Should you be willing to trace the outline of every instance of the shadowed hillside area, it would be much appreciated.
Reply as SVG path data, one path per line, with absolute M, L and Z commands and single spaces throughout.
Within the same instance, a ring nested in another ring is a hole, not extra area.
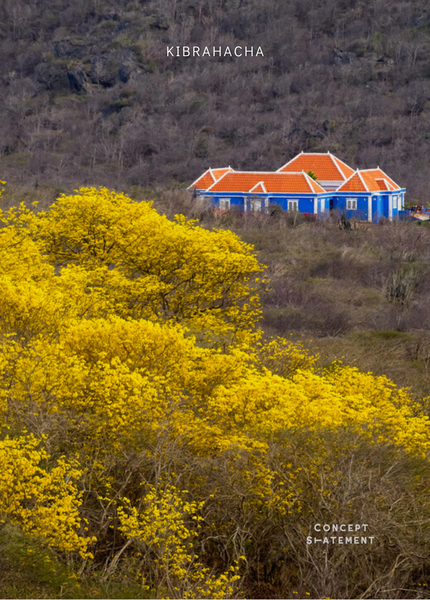
M 430 110 L 430 21 L 427 2 L 415 0 L 330 0 L 321 3 L 315 0 L 180 0 L 170 1 L 60 0 L 4 1 L 0 8 L 0 74 L 1 112 L 0 173 L 9 183 L 37 186 L 49 183 L 70 190 L 82 183 L 127 188 L 133 185 L 150 186 L 192 182 L 206 167 L 229 165 L 238 169 L 276 170 L 299 151 L 331 151 L 354 167 L 380 166 L 407 189 L 407 201 L 427 203 L 429 168 L 428 129 Z M 262 47 L 265 57 L 226 57 L 174 58 L 166 56 L 167 45 L 196 45 L 203 47 Z

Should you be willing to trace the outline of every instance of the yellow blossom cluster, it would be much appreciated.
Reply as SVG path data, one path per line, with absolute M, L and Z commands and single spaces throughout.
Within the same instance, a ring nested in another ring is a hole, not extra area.
M 0 522 L 4 523 L 9 520 L 20 525 L 25 532 L 44 538 L 47 542 L 65 552 L 77 551 L 83 558 L 92 556 L 87 547 L 94 539 L 80 536 L 77 531 L 80 526 L 79 506 L 81 505 L 81 496 L 74 483 L 83 474 L 77 469 L 72 467 L 60 458 L 56 466 L 47 471 L 44 464 L 48 457 L 47 452 L 32 435 L 12 439 L 7 436 L 0 443 L 0 463 L 2 467 L 0 474 Z

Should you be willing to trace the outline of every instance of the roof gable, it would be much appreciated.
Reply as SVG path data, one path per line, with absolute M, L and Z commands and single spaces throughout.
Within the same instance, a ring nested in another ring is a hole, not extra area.
M 255 185 L 251 190 L 249 190 L 250 192 L 259 193 L 267 193 L 267 191 L 262 181 L 261 181 Z

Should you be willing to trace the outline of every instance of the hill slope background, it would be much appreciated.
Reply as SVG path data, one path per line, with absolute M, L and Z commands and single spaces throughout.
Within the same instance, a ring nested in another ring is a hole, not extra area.
M 128 188 L 136 184 L 145 187 L 190 182 L 209 166 L 229 165 L 239 169 L 275 170 L 300 151 L 331 151 L 355 168 L 379 165 L 407 189 L 407 201 L 427 203 L 429 169 L 430 65 L 430 30 L 429 3 L 421 1 L 287 0 L 182 0 L 168 1 L 62 0 L 8 0 L 0 6 L 0 85 L 1 109 L 0 172 L 9 183 L 29 185 L 54 184 L 66 190 L 84 184 Z M 167 58 L 166 45 L 262 46 L 265 58 Z

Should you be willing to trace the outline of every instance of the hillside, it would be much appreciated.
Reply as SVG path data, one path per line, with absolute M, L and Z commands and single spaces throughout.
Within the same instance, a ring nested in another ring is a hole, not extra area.
M 159 1 L 77 0 L 17 0 L 0 4 L 0 79 L 1 109 L 0 173 L 9 183 L 28 186 L 55 185 L 67 190 L 86 183 L 120 188 L 169 186 L 191 181 L 209 166 L 231 165 L 235 168 L 275 170 L 299 151 L 332 151 L 354 167 L 381 166 L 407 188 L 407 201 L 427 203 L 429 178 L 430 36 L 427 1 L 285 0 L 191 0 Z M 174 58 L 166 56 L 167 45 L 262 47 L 265 57 L 226 57 Z

